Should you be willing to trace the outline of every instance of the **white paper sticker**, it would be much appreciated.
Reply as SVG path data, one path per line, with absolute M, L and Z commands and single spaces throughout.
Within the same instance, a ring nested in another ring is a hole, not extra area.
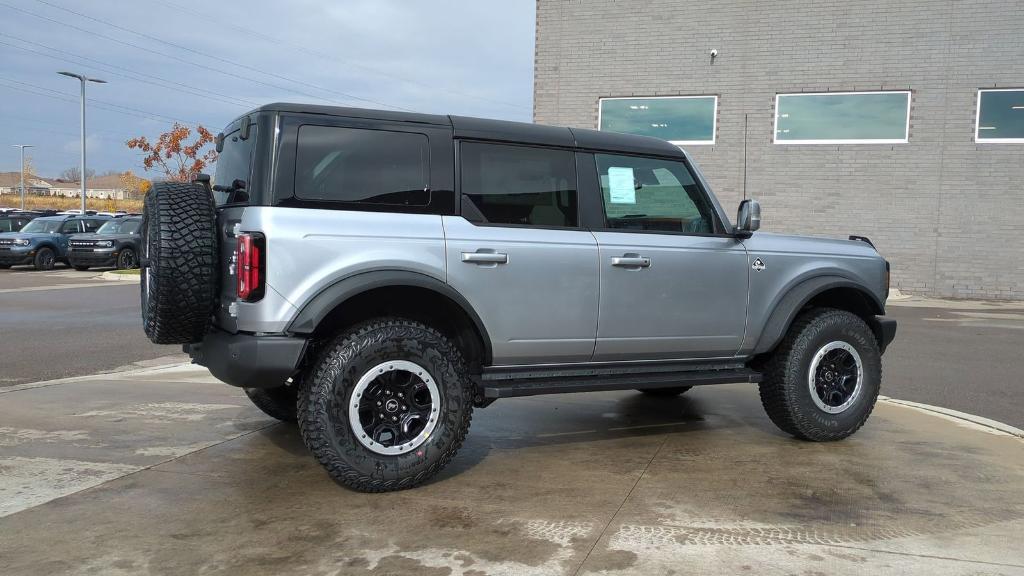
M 610 202 L 613 204 L 636 204 L 635 196 L 634 177 L 633 169 L 626 167 L 609 167 L 608 172 L 608 179 L 610 194 Z

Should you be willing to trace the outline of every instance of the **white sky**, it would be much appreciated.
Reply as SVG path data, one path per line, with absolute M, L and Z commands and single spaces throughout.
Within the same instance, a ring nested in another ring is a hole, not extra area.
M 204 124 L 214 132 L 248 108 L 275 101 L 306 102 L 375 108 L 400 107 L 422 112 L 457 114 L 527 121 L 531 119 L 535 5 L 533 0 L 432 1 L 352 0 L 236 0 L 217 2 L 190 0 L 0 0 L 0 171 L 19 170 L 18 144 L 36 144 L 30 152 L 39 173 L 50 178 L 79 163 L 79 83 L 55 73 L 64 69 L 108 80 L 106 85 L 89 84 L 87 122 L 89 167 L 98 173 L 131 169 L 141 173 L 140 155 L 124 146 L 124 140 L 141 134 L 154 139 L 176 120 Z

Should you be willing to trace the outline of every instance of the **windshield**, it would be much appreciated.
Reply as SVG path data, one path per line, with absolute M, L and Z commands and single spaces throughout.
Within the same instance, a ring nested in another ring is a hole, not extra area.
M 252 123 L 249 137 L 243 141 L 239 137 L 240 131 L 236 130 L 224 136 L 223 148 L 218 157 L 213 181 L 215 186 L 214 197 L 217 205 L 228 203 L 247 203 L 249 198 L 246 187 L 250 178 L 253 146 L 256 138 L 256 125 Z M 242 186 L 233 186 L 237 182 Z
M 97 230 L 96 234 L 133 234 L 137 232 L 140 226 L 140 220 L 110 220 L 104 224 Z
M 58 231 L 62 223 L 62 220 L 47 220 L 37 219 L 28 223 L 21 231 L 27 233 L 53 233 Z

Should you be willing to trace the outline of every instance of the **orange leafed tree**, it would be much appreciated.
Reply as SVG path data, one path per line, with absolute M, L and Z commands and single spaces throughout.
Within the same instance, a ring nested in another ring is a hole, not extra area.
M 137 149 L 144 153 L 143 163 L 146 171 L 155 170 L 162 171 L 167 180 L 185 182 L 189 182 L 208 165 L 216 160 L 217 154 L 214 149 L 202 150 L 214 142 L 214 135 L 202 125 L 197 125 L 195 139 L 188 144 L 193 130 L 176 122 L 171 130 L 160 135 L 155 142 L 150 142 L 144 135 L 127 141 L 127 146 L 131 149 Z

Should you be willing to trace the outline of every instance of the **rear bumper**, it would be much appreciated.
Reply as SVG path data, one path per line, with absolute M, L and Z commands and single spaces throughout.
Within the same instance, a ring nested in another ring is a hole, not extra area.
M 284 385 L 287 379 L 295 374 L 307 342 L 305 338 L 243 334 L 233 334 L 218 330 L 208 332 L 201 343 L 183 345 L 183 350 L 190 355 L 194 363 L 207 367 L 213 376 L 230 385 L 249 388 L 271 388 Z
M 876 316 L 868 322 L 879 343 L 880 351 L 884 353 L 889 344 L 894 340 L 897 329 L 897 321 L 894 319 L 880 316 Z

